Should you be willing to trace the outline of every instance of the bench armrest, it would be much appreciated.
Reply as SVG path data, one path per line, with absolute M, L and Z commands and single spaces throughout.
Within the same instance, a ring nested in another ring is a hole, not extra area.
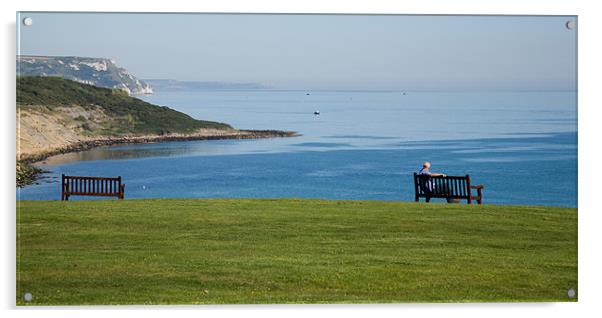
M 482 189 L 485 187 L 482 185 L 478 185 L 474 186 L 471 186 L 471 189 Z

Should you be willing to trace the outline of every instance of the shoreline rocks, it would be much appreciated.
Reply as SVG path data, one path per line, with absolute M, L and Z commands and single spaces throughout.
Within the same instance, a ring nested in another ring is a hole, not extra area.
M 44 171 L 32 165 L 53 156 L 63 154 L 83 151 L 98 147 L 119 145 L 124 144 L 135 144 L 182 141 L 209 140 L 232 140 L 253 139 L 276 138 L 295 137 L 300 135 L 297 132 L 273 130 L 235 130 L 233 131 L 226 131 L 220 134 L 210 134 L 202 133 L 159 135 L 129 136 L 119 137 L 105 137 L 94 139 L 81 141 L 62 147 L 47 151 L 31 154 L 21 154 L 17 159 L 17 187 L 22 187 L 34 183 Z

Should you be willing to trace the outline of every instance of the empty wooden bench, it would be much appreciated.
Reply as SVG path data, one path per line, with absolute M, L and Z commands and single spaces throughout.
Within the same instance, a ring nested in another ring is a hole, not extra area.
M 482 193 L 483 185 L 471 185 L 470 175 L 460 176 L 437 176 L 421 175 L 414 172 L 415 200 L 417 203 L 421 197 L 425 198 L 425 202 L 429 202 L 431 198 L 442 198 L 450 200 L 466 199 L 468 204 L 471 204 L 473 200 L 477 200 L 478 204 L 482 204 Z M 477 191 L 477 195 L 473 197 L 472 192 L 473 188 Z
M 74 176 L 67 176 L 62 174 L 61 200 L 69 200 L 70 195 L 91 196 L 95 196 L 116 197 L 119 199 L 124 199 L 124 194 L 125 184 L 121 184 L 121 177 L 112 178 L 108 177 L 96 177 Z

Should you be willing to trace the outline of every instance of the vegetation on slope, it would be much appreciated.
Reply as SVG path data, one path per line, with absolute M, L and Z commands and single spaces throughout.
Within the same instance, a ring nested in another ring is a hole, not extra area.
M 41 168 L 36 167 L 24 162 L 17 161 L 16 166 L 16 187 L 23 187 L 33 183 L 37 180 L 38 176 L 44 172 Z
M 577 290 L 577 210 L 570 208 L 475 205 L 424 204 L 376 201 L 337 201 L 281 199 L 219 199 L 203 200 L 185 199 L 129 200 L 96 201 L 19 201 L 17 217 L 17 301 L 19 305 L 250 303 L 439 302 L 506 301 L 576 301 L 566 294 L 569 289 Z M 25 291 L 33 295 L 32 302 L 24 302 L 21 297 Z
M 49 108 L 79 106 L 93 110 L 99 107 L 114 120 L 111 130 L 104 132 L 111 132 L 115 134 L 156 134 L 179 133 L 189 133 L 202 128 L 219 129 L 232 129 L 228 124 L 208 121 L 197 120 L 185 114 L 166 107 L 157 106 L 130 96 L 125 92 L 119 89 L 102 88 L 80 83 L 57 77 L 17 77 L 17 106 L 22 107 L 28 106 Z

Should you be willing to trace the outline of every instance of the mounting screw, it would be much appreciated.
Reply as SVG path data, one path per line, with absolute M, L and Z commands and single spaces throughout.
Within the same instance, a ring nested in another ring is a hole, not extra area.
M 573 289 L 569 289 L 567 292 L 568 297 L 570 298 L 574 298 L 576 294 L 575 290 Z
M 25 26 L 31 26 L 33 23 L 33 19 L 30 17 L 25 17 L 22 21 Z
M 33 298 L 32 294 L 28 292 L 25 292 L 23 295 L 23 300 L 27 302 L 30 302 Z
M 571 30 L 575 28 L 576 24 L 576 22 L 572 20 L 570 20 L 565 23 L 565 27 L 569 30 Z

